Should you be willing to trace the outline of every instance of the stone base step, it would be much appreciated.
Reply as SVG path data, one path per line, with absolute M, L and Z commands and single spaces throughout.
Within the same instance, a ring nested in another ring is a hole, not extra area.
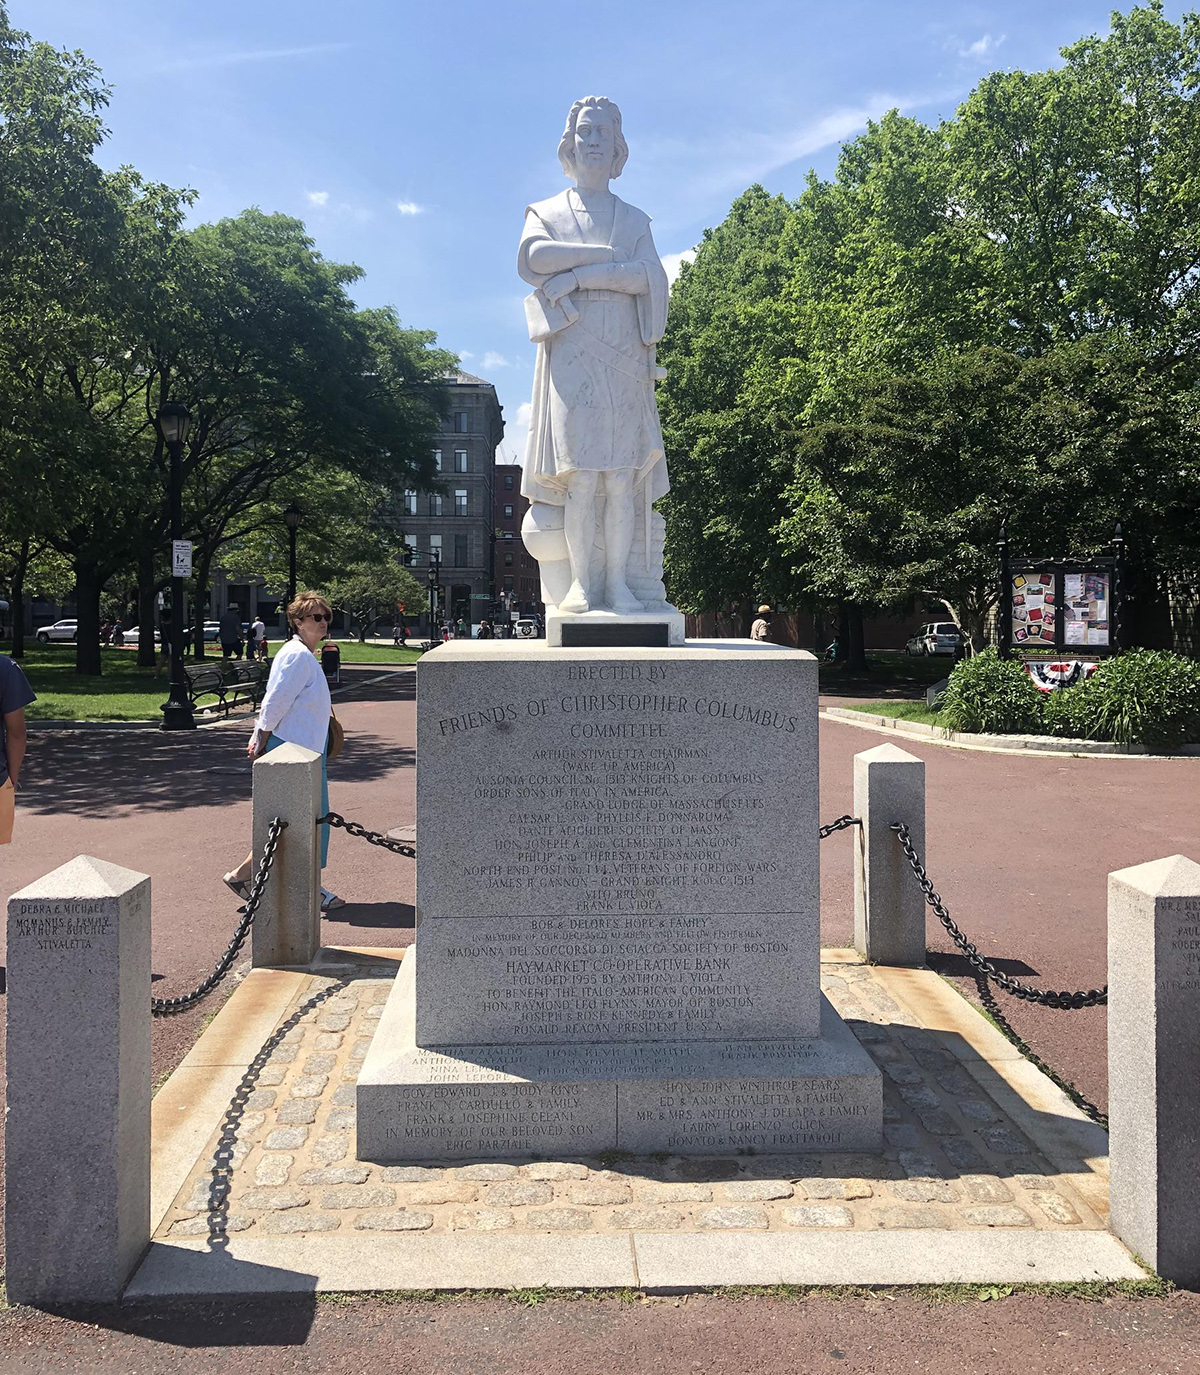
M 760 1152 L 877 1151 L 881 1148 L 882 1084 L 880 1071 L 827 1000 L 822 997 L 821 1036 L 814 1039 L 417 1047 L 415 1040 L 415 951 L 406 958 L 362 1068 L 357 1084 L 357 1151 L 359 1159 L 382 1163 L 413 1161 L 580 1155 L 607 1151 L 709 1155 L 716 1151 Z

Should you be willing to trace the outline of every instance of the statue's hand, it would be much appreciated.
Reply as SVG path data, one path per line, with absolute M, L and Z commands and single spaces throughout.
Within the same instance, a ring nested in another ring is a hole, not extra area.
M 574 272 L 569 270 L 558 274 L 550 278 L 542 287 L 543 294 L 554 304 L 562 297 L 566 295 L 579 285 Z

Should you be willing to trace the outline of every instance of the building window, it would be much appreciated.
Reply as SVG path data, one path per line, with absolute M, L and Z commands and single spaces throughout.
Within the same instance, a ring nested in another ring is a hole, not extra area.
M 510 530 L 505 530 L 504 533 L 504 538 L 507 540 L 512 540 L 514 537 L 514 533 Z
M 441 449 L 435 449 L 433 452 L 435 468 L 438 472 L 442 472 L 442 453 Z
M 441 516 L 443 513 L 443 498 L 441 493 L 433 493 L 430 498 L 430 515 L 435 516 Z
M 505 566 L 512 566 L 514 562 L 514 557 L 511 551 L 506 551 L 505 553 L 504 560 Z
M 505 576 L 503 581 L 504 583 L 504 592 L 513 592 L 514 580 L 512 576 Z
M 459 474 L 468 472 L 468 455 L 466 450 L 455 450 L 455 471 Z
M 409 490 L 404 493 L 405 511 L 405 515 L 414 516 L 417 514 L 417 492 Z
M 468 433 L 468 411 L 456 411 L 454 414 L 454 431 L 457 433 Z
M 458 568 L 466 567 L 469 563 L 468 544 L 467 534 L 463 533 L 454 535 L 454 566 Z
M 454 494 L 455 502 L 455 516 L 466 516 L 468 513 L 467 500 L 468 495 L 466 489 L 456 489 Z
M 504 474 L 504 486 L 505 490 L 510 491 L 514 489 L 514 478 L 512 474 Z
M 514 508 L 513 504 L 509 503 L 504 505 L 504 518 L 512 518 L 514 514 Z

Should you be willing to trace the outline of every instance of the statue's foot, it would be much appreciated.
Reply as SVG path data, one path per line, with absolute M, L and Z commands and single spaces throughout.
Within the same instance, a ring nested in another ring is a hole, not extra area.
M 625 582 L 609 583 L 606 589 L 606 600 L 613 612 L 624 614 L 640 613 L 644 610 L 643 604 L 636 598 Z
M 579 581 L 574 580 L 565 596 L 558 606 L 559 613 L 576 614 L 586 613 L 591 609 L 587 595 Z

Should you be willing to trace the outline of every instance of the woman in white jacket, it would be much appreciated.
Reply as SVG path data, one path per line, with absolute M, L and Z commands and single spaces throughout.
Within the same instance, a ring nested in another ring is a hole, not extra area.
M 316 657 L 316 648 L 328 633 L 331 616 L 330 604 L 316 592 L 301 592 L 287 608 L 287 617 L 296 634 L 280 648 L 272 661 L 266 692 L 246 751 L 251 759 L 287 741 L 318 752 L 322 757 L 321 814 L 329 812 L 327 775 L 325 765 L 332 700 L 322 668 Z M 243 902 L 249 895 L 254 859 L 252 850 L 239 867 L 223 876 L 225 882 Z M 344 905 L 344 900 L 322 886 L 321 909 L 326 912 Z M 321 826 L 321 867 L 326 866 L 329 841 L 329 826 Z

